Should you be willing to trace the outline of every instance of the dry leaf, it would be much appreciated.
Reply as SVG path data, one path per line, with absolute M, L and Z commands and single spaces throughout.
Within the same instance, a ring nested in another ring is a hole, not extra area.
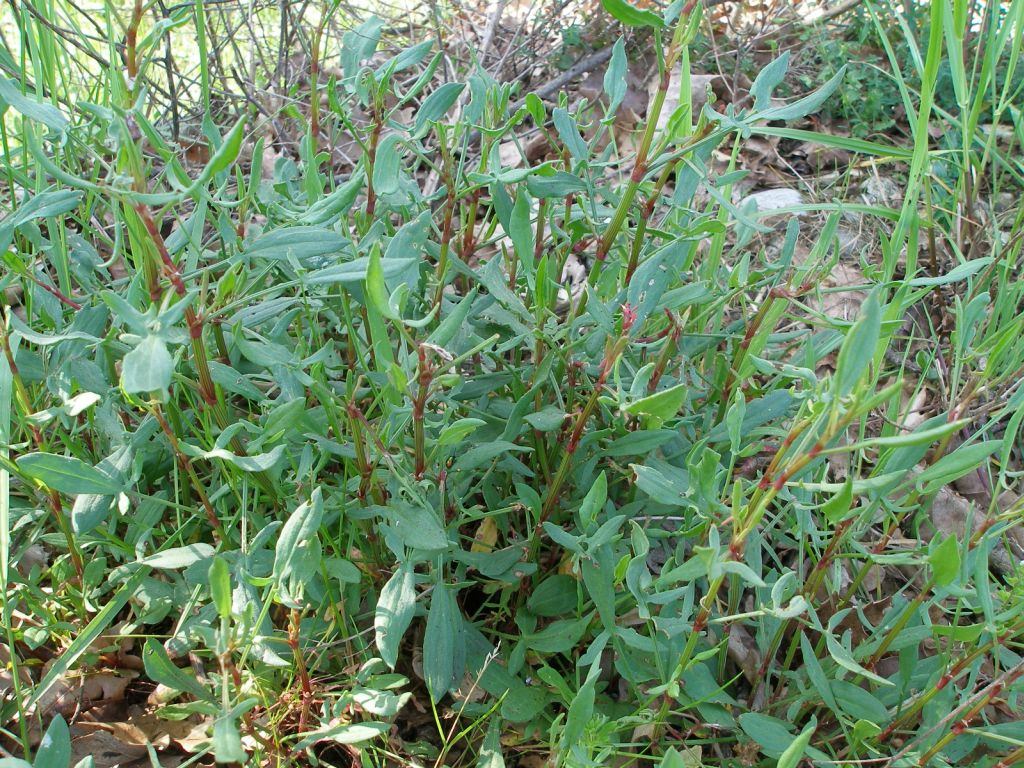
M 708 101 L 708 91 L 715 102 L 725 99 L 728 93 L 728 84 L 725 78 L 720 75 L 712 74 L 691 74 L 690 82 L 691 86 L 692 114 L 696 116 Z M 663 107 L 658 119 L 657 126 L 659 131 L 663 130 L 667 124 L 672 114 L 679 106 L 682 75 L 679 65 L 672 72 Z M 660 76 L 656 74 L 648 81 L 648 94 L 652 99 L 659 86 Z
M 92 756 L 95 768 L 114 768 L 118 766 L 129 766 L 144 759 L 148 765 L 146 745 L 126 743 L 113 733 L 99 729 L 85 730 L 77 724 L 71 727 L 72 739 L 72 765 L 88 756 Z
M 967 520 L 972 519 L 972 532 L 977 530 L 984 524 L 985 518 L 984 511 L 977 508 L 947 485 L 940 489 L 932 502 L 929 521 L 921 526 L 921 533 L 928 541 L 936 535 L 944 537 L 953 535 L 961 540 L 966 534 Z M 1019 557 L 1012 556 L 1002 541 L 992 549 L 989 558 L 990 565 L 998 572 L 1003 574 L 1012 572 Z M 1023 543 L 1019 527 L 1013 527 L 1006 535 L 1019 546 Z
M 779 188 L 759 191 L 749 194 L 740 200 L 737 207 L 743 210 L 750 206 L 757 212 L 767 212 L 803 205 L 803 198 L 799 191 L 791 188 Z M 802 216 L 802 212 L 798 212 L 792 215 Z
M 494 517 L 486 517 L 481 522 L 476 531 L 471 549 L 472 552 L 476 552 L 487 553 L 492 552 L 497 540 L 498 532 L 497 526 Z
M 83 709 L 99 704 L 122 700 L 129 682 L 139 676 L 137 672 L 108 672 L 86 673 L 75 672 L 55 682 L 37 704 L 37 711 L 46 719 L 57 713 L 69 718 Z M 44 673 L 56 661 L 52 660 L 44 668 Z
M 500 143 L 499 148 L 499 156 L 502 168 L 515 168 L 521 166 L 523 161 L 523 156 L 516 142 L 511 140 Z
M 754 639 L 746 628 L 733 622 L 729 628 L 727 646 L 727 655 L 735 663 L 749 683 L 755 683 L 758 678 L 758 672 L 762 663 L 762 656 Z

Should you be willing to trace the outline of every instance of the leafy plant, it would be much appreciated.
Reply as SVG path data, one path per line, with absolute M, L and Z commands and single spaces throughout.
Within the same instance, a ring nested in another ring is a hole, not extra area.
M 998 489 L 1015 483 L 1024 318 L 1016 270 L 1021 238 L 943 268 L 916 262 L 916 238 L 937 222 L 918 211 L 932 155 L 926 133 L 943 44 L 938 23 L 926 52 L 914 148 L 860 142 L 857 150 L 910 164 L 903 209 L 865 208 L 891 225 L 859 316 L 849 323 L 813 309 L 818 285 L 834 266 L 841 206 L 830 206 L 821 232 L 789 217 L 775 256 L 751 243 L 773 232 L 762 214 L 731 202 L 740 171 L 712 174 L 709 158 L 825 105 L 844 76 L 782 105 L 771 98 L 788 74 L 785 55 L 756 76 L 749 110 L 694 114 L 686 98 L 659 130 L 670 78 L 654 94 L 634 152 L 621 154 L 609 135 L 624 88 L 624 48 L 610 60 L 604 103 L 513 101 L 513 89 L 478 70 L 438 85 L 443 54 L 424 44 L 376 57 L 384 22 L 373 17 L 347 34 L 323 107 L 317 98 L 296 156 L 280 155 L 264 174 L 267 147 L 244 116 L 221 133 L 204 90 L 204 131 L 211 155 L 201 170 L 186 167 L 146 107 L 145 78 L 166 26 L 127 51 L 126 70 L 105 68 L 100 104 L 30 91 L 31 71 L 3 84 L 5 165 L 21 194 L 0 226 L 9 286 L 21 292 L 0 323 L 0 539 L 6 643 L 17 685 L 1 711 L 15 748 L 45 767 L 70 761 L 65 721 L 56 716 L 37 747 L 27 724 L 49 716 L 42 703 L 72 668 L 88 675 L 106 648 L 139 636 L 145 679 L 168 690 L 158 713 L 208 728 L 200 750 L 222 763 L 333 759 L 331 748 L 356 745 L 366 765 L 414 755 L 441 764 L 503 765 L 504 755 L 542 749 L 558 766 L 597 765 L 623 758 L 663 765 L 867 761 L 938 765 L 1002 754 L 1023 736 L 995 714 L 1020 696 L 1021 607 L 993 584 L 988 561 L 1021 514 L 1019 500 L 1001 510 L 993 497 L 972 532 L 902 543 L 948 483 L 977 472 Z M 952 332 L 923 362 L 951 383 L 942 404 L 919 425 L 909 425 L 903 394 L 911 374 L 889 352 L 906 313 L 943 289 L 953 295 Z M 696 2 L 675 2 L 662 13 L 608 0 L 603 5 L 618 22 L 651 30 L 662 73 L 683 65 L 702 18 Z M 329 165 L 329 138 L 344 129 L 360 149 L 353 172 L 336 179 Z M 532 164 L 503 152 L 529 124 L 547 140 L 545 159 Z M 908 575 L 876 610 L 868 577 L 888 566 Z M 433 720 L 429 738 L 408 727 L 414 703 Z M 60 652 L 44 672 L 31 652 L 44 642 Z M 120 22 L 137 42 L 142 12 Z M 586 276 L 575 289 L 567 275 L 581 261 Z M 809 256 L 796 256 L 801 235 L 814 240 Z M 41 546 L 47 563 L 19 568 Z M 204 662 L 202 676 L 182 664 L 187 656 Z

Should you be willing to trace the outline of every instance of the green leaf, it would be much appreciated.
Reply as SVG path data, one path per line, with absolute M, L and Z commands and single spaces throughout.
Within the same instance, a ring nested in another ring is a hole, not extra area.
M 850 393 L 866 373 L 871 362 L 880 336 L 881 326 L 881 312 L 876 293 L 872 292 L 865 301 L 861 310 L 861 317 L 848 331 L 838 354 L 834 376 L 838 394 L 845 396 Z
M 810 682 L 821 696 L 825 705 L 834 710 L 838 707 L 828 680 L 812 645 L 805 633 L 801 631 L 800 639 L 803 662 Z
M 837 447 L 821 452 L 825 454 L 843 452 L 848 452 L 864 448 L 901 447 L 932 443 L 941 438 L 964 427 L 970 420 L 965 419 L 952 422 L 946 422 L 934 427 L 918 428 L 911 432 L 871 438 Z
M 799 119 L 818 110 L 821 106 L 836 90 L 845 75 L 846 68 L 845 64 L 833 77 L 815 91 L 808 95 L 790 104 L 764 110 L 756 115 L 759 120 L 768 121 L 782 121 Z
M 143 648 L 142 657 L 146 675 L 152 681 L 166 686 L 177 691 L 189 694 L 201 700 L 214 701 L 214 695 L 190 672 L 178 667 L 172 662 L 162 644 L 153 638 L 148 638 Z
M 777 768 L 797 768 L 817 727 L 817 720 L 812 716 L 811 722 L 793 741 L 782 754 L 779 759 L 777 764 Z
M 586 727 L 593 716 L 596 696 L 596 679 L 589 677 L 570 703 L 562 736 L 562 741 L 566 748 L 570 748 L 580 742 Z
M 687 384 L 679 384 L 668 389 L 660 391 L 635 401 L 626 406 L 626 412 L 632 414 L 644 414 L 650 416 L 656 427 L 664 421 L 676 415 L 684 402 L 688 391 Z
M 344 745 L 361 743 L 385 734 L 390 730 L 390 723 L 363 722 L 343 724 L 307 733 L 294 745 L 294 751 L 299 752 L 321 741 L 328 741 Z
M 703 764 L 700 758 L 700 747 L 684 747 L 684 752 L 680 753 L 675 747 L 669 747 L 665 752 L 659 764 L 659 768 L 702 768 Z
M 543 617 L 558 617 L 574 612 L 577 606 L 577 582 L 570 576 L 563 574 L 554 574 L 543 581 L 534 589 L 530 593 L 526 602 L 527 609 L 533 614 Z
M 398 134 L 389 134 L 380 142 L 373 167 L 372 178 L 375 192 L 382 195 L 392 194 L 398 190 L 400 183 L 400 177 L 402 154 L 400 150 L 401 138 Z
M 478 445 L 465 452 L 458 458 L 453 466 L 453 471 L 470 471 L 503 455 L 512 452 L 530 452 L 534 450 L 527 446 L 521 446 L 506 440 L 500 440 Z
M 357 566 L 347 559 L 338 557 L 324 558 L 324 567 L 328 574 L 343 584 L 358 584 L 362 579 L 362 573 Z
M 365 22 L 345 33 L 342 38 L 341 60 L 344 76 L 348 78 L 355 76 L 363 62 L 371 57 L 376 50 L 385 24 L 384 20 L 376 16 L 371 16 Z
M 282 527 L 277 543 L 273 568 L 273 575 L 277 583 L 279 598 L 284 605 L 293 608 L 303 608 L 303 595 L 305 587 L 318 573 L 320 565 L 320 549 L 318 532 L 323 516 L 323 503 L 321 491 L 318 487 L 313 490 L 309 501 L 298 506 Z
M 59 109 L 53 105 L 23 94 L 15 81 L 0 75 L 0 119 L 7 107 L 11 107 L 27 118 L 41 123 L 54 131 L 61 132 L 69 125 L 68 119 Z
M 825 633 L 826 645 L 830 655 L 838 664 L 849 671 L 853 672 L 881 685 L 890 686 L 894 685 L 891 681 L 879 676 L 857 663 L 850 651 L 845 648 L 831 633 Z
M 214 722 L 213 731 L 212 746 L 216 762 L 221 763 L 245 763 L 246 755 L 242 743 L 240 734 L 236 720 L 225 713 L 218 717 Z
M 585 162 L 590 154 L 586 143 L 581 137 L 575 120 L 564 108 L 555 108 L 552 113 L 553 123 L 560 138 L 572 157 L 577 162 Z
M 461 612 L 448 585 L 438 582 L 433 589 L 423 642 L 423 663 L 424 679 L 432 699 L 437 702 L 450 690 L 459 686 L 463 670 L 460 658 L 464 660 L 464 644 Z
M 658 15 L 650 11 L 637 8 L 624 0 L 601 0 L 603 6 L 614 18 L 627 26 L 635 27 L 640 26 L 646 26 L 656 28 L 661 28 L 665 25 L 663 19 Z
M 0 253 L 5 253 L 11 241 L 12 236 L 17 229 L 30 221 L 52 217 L 74 210 L 80 204 L 83 192 L 72 190 L 56 190 L 52 191 L 41 192 L 25 200 L 14 212 L 7 215 L 0 222 Z M 19 258 L 14 254 L 10 254 L 14 258 Z
M 215 556 L 211 563 L 208 574 L 211 596 L 219 614 L 223 618 L 230 618 L 232 605 L 230 574 L 228 566 L 225 560 L 219 556 Z
M 546 122 L 546 110 L 542 99 L 535 93 L 531 92 L 526 95 L 524 102 L 526 107 L 534 121 L 535 125 L 540 126 Z
M 534 234 L 530 219 L 531 215 L 531 203 L 529 195 L 525 189 L 520 187 L 512 210 L 508 234 L 512 241 L 514 250 L 520 261 L 524 266 L 527 276 L 532 277 L 534 269 L 533 265 L 534 255 Z
M 214 554 L 214 549 L 211 545 L 204 543 L 197 543 L 169 549 L 156 553 L 142 560 L 144 564 L 153 568 L 170 570 L 188 567 L 197 562 L 211 558 Z
M 914 278 L 907 282 L 914 287 L 934 287 L 962 281 L 976 274 L 993 262 L 993 257 L 982 257 L 958 265 L 944 275 L 931 276 Z
M 265 453 L 249 455 L 239 455 L 223 448 L 217 448 L 207 451 L 185 442 L 179 442 L 182 452 L 190 456 L 208 459 L 218 459 L 226 461 L 247 472 L 263 472 L 272 469 L 284 456 L 286 449 L 284 445 L 275 446 L 271 451 Z
M 395 694 L 388 691 L 357 687 L 352 690 L 352 699 L 362 710 L 371 714 L 383 717 L 393 717 L 402 709 L 412 696 L 411 691 L 400 694 Z
M 822 506 L 822 512 L 825 518 L 830 524 L 834 525 L 846 517 L 850 510 L 853 498 L 853 480 L 848 478 L 843 485 L 841 490 Z
M 427 551 L 439 551 L 449 548 L 449 542 L 445 530 L 434 511 L 419 504 L 411 504 L 396 499 L 386 508 L 375 508 L 385 512 L 393 529 L 408 549 Z
M 72 749 L 70 733 L 67 724 L 60 714 L 54 717 L 40 742 L 34 761 L 35 768 L 66 768 L 70 763 L 72 755 Z
M 527 180 L 527 189 L 534 198 L 550 198 L 554 197 L 561 198 L 571 194 L 586 192 L 588 188 L 585 181 L 564 171 L 558 171 L 550 175 L 531 175 Z
M 947 586 L 959 577 L 961 561 L 959 544 L 955 535 L 951 534 L 947 537 L 929 553 L 928 560 L 935 581 L 938 586 Z
M 780 719 L 759 713 L 749 712 L 739 716 L 738 721 L 742 730 L 762 748 L 764 752 L 770 756 L 779 756 L 785 752 L 793 742 L 793 738 L 789 731 L 789 724 Z
M 880 157 L 895 158 L 906 161 L 912 160 L 912 150 L 898 146 L 849 137 L 791 128 L 763 125 L 751 126 L 751 132 L 756 135 L 776 136 L 819 145 L 843 149 L 854 154 L 862 154 Z M 878 206 L 864 206 L 878 215 L 894 215 L 889 210 Z
M 422 103 L 416 115 L 412 134 L 413 138 L 420 138 L 425 135 L 431 123 L 440 120 L 449 110 L 453 106 L 465 87 L 465 83 L 450 82 L 443 84 L 433 91 Z
M 543 653 L 563 653 L 576 646 L 586 630 L 590 622 L 590 617 L 583 617 L 576 619 L 567 619 L 555 621 L 539 632 L 523 636 L 531 650 Z
M 444 348 L 465 327 L 465 323 L 476 299 L 479 288 L 474 286 L 470 291 L 451 311 L 439 324 L 428 338 L 429 342 Z
M 761 69 L 750 88 L 750 94 L 754 99 L 752 110 L 756 113 L 769 107 L 772 94 L 777 86 L 782 83 L 788 70 L 790 55 L 789 51 L 785 51 L 783 54 Z
M 877 724 L 886 722 L 889 718 L 885 705 L 880 702 L 878 698 L 869 691 L 859 685 L 849 681 L 836 679 L 832 680 L 830 684 L 840 710 L 852 718 L 868 720 Z
M 306 275 L 302 279 L 306 285 L 312 286 L 336 283 L 349 284 L 357 284 L 365 281 L 368 273 L 369 263 L 369 257 L 360 257 L 347 262 L 317 270 Z M 406 258 L 390 258 L 382 259 L 381 265 L 385 279 L 401 277 L 412 266 L 419 263 L 419 259 L 412 257 Z
M 385 663 L 393 669 L 397 661 L 399 645 L 414 616 L 416 595 L 415 588 L 415 579 L 411 562 L 405 560 L 391 577 L 382 589 L 376 607 L 374 620 L 375 642 Z
M 920 473 L 916 478 L 915 483 L 918 489 L 927 494 L 937 490 L 943 486 L 963 476 L 982 465 L 992 453 L 999 449 L 1002 441 L 993 440 L 974 443 L 958 447 L 955 451 L 946 455 Z
M 592 552 L 591 557 L 583 560 L 580 565 L 584 582 L 592 601 L 597 609 L 604 628 L 610 632 L 614 632 L 616 615 L 614 582 L 615 576 L 615 562 L 614 555 L 610 547 L 606 545 L 599 548 L 597 552 Z
M 626 79 L 627 65 L 624 38 L 620 36 L 614 44 L 611 58 L 603 79 L 603 89 L 609 101 L 606 114 L 614 114 L 627 93 L 627 83 Z
M 564 422 L 566 415 L 564 411 L 554 405 L 545 406 L 541 411 L 525 415 L 523 419 L 535 429 L 542 432 L 549 432 L 558 428 Z
M 493 717 L 481 746 L 475 768 L 505 768 L 505 763 L 502 752 L 500 738 L 502 731 L 501 720 L 499 716 Z
M 126 393 L 166 392 L 171 383 L 174 369 L 173 360 L 164 341 L 156 335 L 148 335 L 132 350 L 124 358 L 122 362 L 121 385 Z
M 203 174 L 213 176 L 227 169 L 236 159 L 240 151 L 245 134 L 245 118 L 243 115 L 230 130 L 210 160 Z
M 16 464 L 22 472 L 53 490 L 69 494 L 115 495 L 124 490 L 123 485 L 96 468 L 75 457 L 64 456 L 43 452 L 24 454 L 16 459 Z
M 113 507 L 114 495 L 79 494 L 75 499 L 71 514 L 72 527 L 75 533 L 81 535 L 90 532 L 106 519 Z M 113 480 L 123 482 L 130 471 L 134 453 L 129 446 L 123 446 L 99 463 L 96 468 L 103 474 Z
M 476 418 L 462 418 L 446 426 L 439 435 L 437 441 L 437 445 L 451 445 L 459 443 L 478 428 L 486 423 L 484 420 Z
M 366 278 L 366 286 L 367 296 L 381 315 L 392 320 L 398 320 L 402 319 L 391 305 L 386 288 L 381 256 L 379 247 L 375 245 L 370 252 Z
M 313 265 L 325 257 L 340 254 L 346 246 L 346 239 L 332 230 L 311 226 L 295 226 L 291 227 L 281 227 L 259 235 L 242 250 L 243 255 L 251 259 L 263 259 L 286 262 L 291 258 L 301 263 Z M 365 261 L 361 269 L 365 270 Z
M 688 483 L 684 471 L 679 469 L 671 478 L 657 468 L 632 463 L 630 467 L 636 475 L 638 487 L 654 500 L 660 503 L 672 506 L 686 506 L 690 504 Z

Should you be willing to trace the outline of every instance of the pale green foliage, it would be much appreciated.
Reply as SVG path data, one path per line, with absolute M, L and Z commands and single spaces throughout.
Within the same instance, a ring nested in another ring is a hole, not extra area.
M 28 713 L 65 674 L 95 665 L 117 631 L 139 637 L 145 678 L 175 691 L 161 714 L 209 723 L 207 751 L 220 763 L 311 759 L 333 745 L 358 745 L 368 766 L 415 755 L 442 764 L 500 768 L 518 751 L 541 750 L 560 766 L 603 765 L 627 753 L 653 766 L 730 765 L 741 755 L 767 765 L 895 760 L 945 765 L 1002 754 L 1024 736 L 979 708 L 966 734 L 953 727 L 985 695 L 1018 707 L 1022 603 L 1005 597 L 988 564 L 1021 507 L 997 508 L 996 496 L 1016 483 L 1024 342 L 1018 213 L 1007 238 L 978 230 L 967 243 L 952 212 L 979 192 L 972 180 L 994 167 L 1018 182 L 1021 169 L 985 136 L 972 97 L 959 41 L 974 13 L 961 1 L 935 8 L 932 44 L 923 55 L 920 126 L 944 125 L 966 137 L 953 153 L 934 152 L 923 129 L 911 148 L 811 134 L 766 123 L 801 119 L 828 101 L 843 76 L 781 105 L 774 95 L 788 75 L 786 55 L 767 65 L 752 85 L 750 107 L 690 117 L 685 103 L 656 130 L 663 93 L 654 97 L 637 153 L 619 157 L 606 104 L 525 98 L 473 68 L 448 83 L 431 41 L 375 58 L 386 25 L 374 18 L 348 32 L 316 135 L 311 131 L 264 176 L 254 117 L 212 113 L 206 87 L 202 127 L 213 150 L 201 169 L 186 168 L 147 105 L 143 84 L 105 70 L 97 104 L 43 99 L 24 82 L 2 79 L 4 159 L 17 194 L 0 226 L 6 270 L 0 288 L 20 288 L 19 312 L 5 307 L 0 364 L 0 513 L 5 627 L 16 670 L 40 644 L 60 652 L 54 665 L 0 705 L 1 718 L 30 753 Z M 787 133 L 909 168 L 909 188 L 900 209 L 858 205 L 856 214 L 881 233 L 876 260 L 863 262 L 868 295 L 852 323 L 815 310 L 816 288 L 836 266 L 842 204 L 820 206 L 823 224 L 793 217 L 777 231 L 730 196 L 742 173 L 712 174 L 709 159 L 757 134 Z M 617 21 L 655 33 L 660 66 L 673 66 L 700 30 L 700 10 L 678 1 L 662 12 L 603 0 Z M 917 541 L 938 492 L 973 472 L 993 491 L 976 530 Z M 948 295 L 946 334 L 901 358 L 903 318 Z M 544 161 L 508 165 L 501 147 L 533 125 L 550 144 Z M 963 112 L 944 121 L 929 108 L 940 61 L 955 75 Z M 37 767 L 68 764 L 68 726 L 56 717 L 34 753 Z M 992 56 L 1017 55 L 1023 2 L 992 23 Z M 324 150 L 344 130 L 362 145 L 355 165 L 338 179 Z M 612 106 L 625 98 L 626 41 L 617 43 L 603 81 Z M 943 389 L 924 422 L 907 426 L 906 398 L 926 383 Z M 402 726 L 412 702 L 435 716 L 437 734 L 411 737 Z M 892 594 L 874 595 L 865 582 L 880 565 L 903 569 Z M 589 260 L 585 284 L 569 301 L 562 268 L 578 255 Z M 945 243 L 950 260 L 916 258 L 926 234 Z M 40 541 L 50 560 L 42 567 L 14 569 Z M 163 27 L 143 41 L 140 65 L 151 66 Z M 933 184 L 929 163 L 942 163 L 951 180 Z M 199 677 L 182 661 L 190 655 L 206 664 Z M 796 258 L 801 237 L 814 242 L 808 258 Z M 760 236 L 782 244 L 770 256 Z

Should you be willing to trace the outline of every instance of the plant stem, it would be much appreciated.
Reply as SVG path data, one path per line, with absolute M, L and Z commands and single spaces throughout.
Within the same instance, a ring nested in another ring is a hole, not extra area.
M 225 540 L 223 526 L 197 474 L 190 458 L 182 451 L 176 435 L 164 416 L 160 404 L 154 401 L 150 405 L 150 410 L 170 443 L 172 450 L 179 465 L 189 478 L 191 484 L 199 497 L 205 511 L 208 521 L 212 528 L 217 539 L 221 541 Z

